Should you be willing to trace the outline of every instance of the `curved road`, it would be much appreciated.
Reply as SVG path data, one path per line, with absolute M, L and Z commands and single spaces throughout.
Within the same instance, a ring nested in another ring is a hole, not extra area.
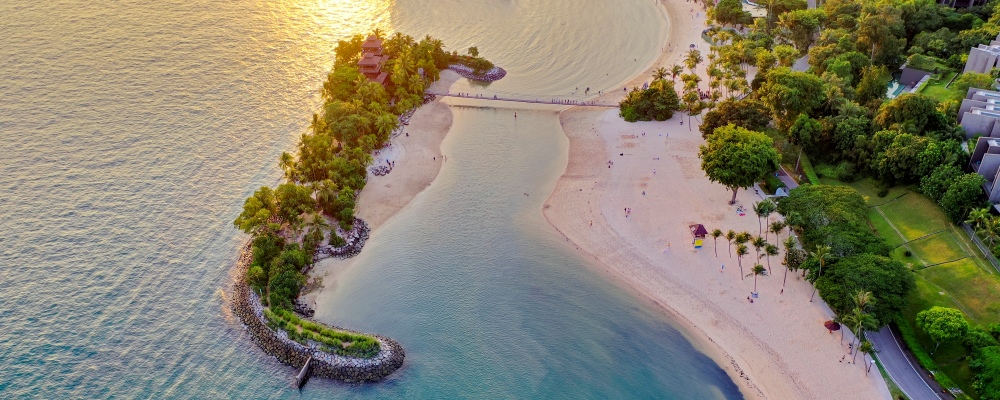
M 888 326 L 876 332 L 869 332 L 865 335 L 872 343 L 878 352 L 877 357 L 890 377 L 911 400 L 928 400 L 951 399 L 950 395 L 945 397 L 939 396 L 932 385 L 923 379 L 922 367 L 911 362 L 904 353 L 902 345 L 895 337 Z M 937 384 L 933 383 L 934 387 L 940 388 Z

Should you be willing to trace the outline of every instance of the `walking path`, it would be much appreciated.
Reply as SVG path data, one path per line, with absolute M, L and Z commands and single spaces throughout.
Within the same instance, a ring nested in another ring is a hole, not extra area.
M 912 400 L 937 400 L 942 399 L 931 385 L 937 386 L 936 382 L 929 383 L 923 378 L 926 374 L 920 366 L 915 366 L 905 355 L 900 343 L 896 339 L 889 327 L 883 327 L 879 332 L 867 332 L 866 336 L 872 343 L 878 352 L 877 357 L 890 377 L 903 392 Z
M 609 104 L 592 101 L 584 101 L 565 99 L 553 99 L 549 100 L 531 99 L 523 99 L 503 97 L 483 95 L 460 94 L 444 93 L 439 93 L 431 91 L 425 93 L 438 96 L 464 98 L 480 100 L 514 102 L 540 104 L 566 105 L 590 107 L 619 108 L 619 104 Z

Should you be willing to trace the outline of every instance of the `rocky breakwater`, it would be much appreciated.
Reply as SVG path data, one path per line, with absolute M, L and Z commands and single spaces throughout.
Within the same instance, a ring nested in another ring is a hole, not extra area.
M 313 359 L 310 370 L 311 375 L 348 382 L 374 382 L 385 378 L 402 366 L 405 356 L 403 348 L 390 338 L 331 326 L 329 328 L 366 336 L 374 337 L 379 343 L 379 351 L 373 358 L 357 358 L 328 353 L 319 349 L 319 344 L 309 341 L 304 344 L 289 339 L 285 332 L 271 330 L 267 325 L 260 299 L 251 289 L 245 280 L 245 274 L 252 260 L 252 253 L 248 242 L 237 263 L 237 274 L 231 297 L 231 308 L 246 327 L 252 338 L 266 353 L 273 356 L 283 363 L 298 368 L 304 365 L 310 354 Z
M 349 258 L 359 254 L 369 237 L 370 229 L 366 222 L 359 218 L 355 218 L 352 229 L 348 231 L 344 231 L 338 228 L 335 233 L 345 239 L 346 245 L 338 247 L 330 245 L 323 245 L 318 247 L 314 257 L 314 262 L 330 257 Z
M 463 77 L 472 80 L 487 82 L 493 82 L 502 79 L 507 73 L 504 69 L 497 66 L 482 74 L 478 74 L 471 68 L 462 64 L 451 64 L 448 68 L 456 72 Z

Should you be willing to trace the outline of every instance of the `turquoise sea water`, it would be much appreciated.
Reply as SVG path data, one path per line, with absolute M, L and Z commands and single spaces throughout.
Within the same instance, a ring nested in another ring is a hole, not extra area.
M 225 307 L 224 291 L 244 236 L 230 226 L 245 197 L 258 186 L 278 182 L 277 154 L 292 147 L 319 103 L 318 90 L 337 39 L 374 27 L 435 36 L 457 49 L 473 45 L 511 73 L 485 90 L 542 95 L 568 93 L 579 85 L 605 91 L 645 66 L 657 49 L 663 28 L 651 1 L 490 0 L 288 1 L 33 2 L 14 0 L 0 2 L 0 275 L 0 398 L 271 398 L 372 397 L 739 398 L 736 387 L 717 365 L 691 347 L 659 313 L 600 277 L 541 220 L 542 203 L 565 162 L 565 143 L 553 112 L 521 110 L 516 124 L 505 110 L 455 108 L 455 125 L 444 146 L 449 158 L 437 182 L 374 235 L 356 267 L 339 276 L 320 319 L 385 334 L 399 340 L 407 350 L 407 365 L 385 383 L 355 386 L 314 379 L 301 394 L 288 388 L 292 371 L 257 350 Z

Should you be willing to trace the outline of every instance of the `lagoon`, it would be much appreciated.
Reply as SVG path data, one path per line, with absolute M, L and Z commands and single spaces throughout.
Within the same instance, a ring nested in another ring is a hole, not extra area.
M 0 133 L 4 151 L 0 161 L 0 288 L 5 297 L 0 308 L 0 397 L 83 398 L 134 397 L 181 398 L 299 398 L 288 384 L 294 372 L 257 350 L 225 307 L 225 289 L 244 236 L 230 225 L 246 197 L 258 186 L 278 183 L 277 155 L 293 146 L 319 104 L 318 88 L 330 64 L 335 40 L 376 27 L 438 37 L 458 50 L 471 45 L 510 72 L 506 78 L 486 88 L 459 83 L 461 90 L 525 94 L 570 94 L 577 86 L 606 91 L 647 66 L 658 48 L 663 27 L 653 3 L 642 1 L 347 1 L 126 2 L 107 4 L 74 1 L 34 2 L 15 0 L 0 4 Z M 602 276 L 540 218 L 544 200 L 565 164 L 566 145 L 555 112 L 543 108 L 521 111 L 515 124 L 508 109 L 454 108 L 455 123 L 442 151 L 449 156 L 437 182 L 374 235 L 356 266 L 336 278 L 323 320 L 394 337 L 407 349 L 407 365 L 385 383 L 360 386 L 313 380 L 300 395 L 306 397 L 485 397 L 740 398 L 739 390 L 720 368 L 689 344 L 660 312 Z

